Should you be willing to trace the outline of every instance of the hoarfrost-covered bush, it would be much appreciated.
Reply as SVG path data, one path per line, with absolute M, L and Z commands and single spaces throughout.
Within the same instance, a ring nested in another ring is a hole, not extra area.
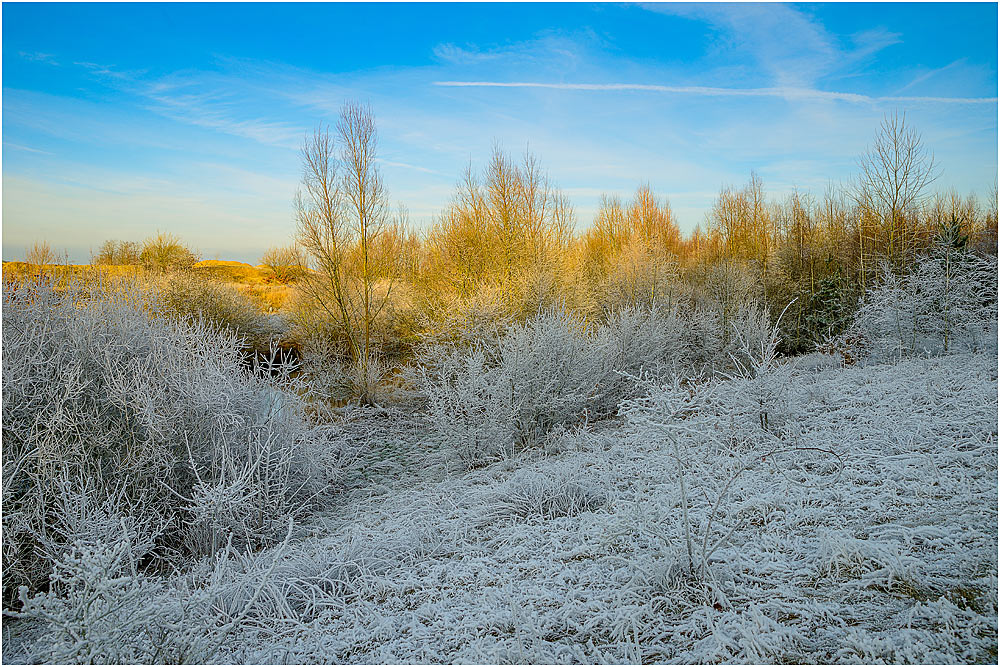
M 451 343 L 426 346 L 418 356 L 417 381 L 427 398 L 430 421 L 447 443 L 471 466 L 515 455 L 519 450 L 542 442 L 552 431 L 616 414 L 620 402 L 636 394 L 639 376 L 661 379 L 712 373 L 722 356 L 717 320 L 711 312 L 695 311 L 687 317 L 678 310 L 626 308 L 611 315 L 605 323 L 592 330 L 563 310 L 545 310 L 526 322 L 507 326 L 503 331 L 479 339 L 465 347 Z
M 595 332 L 593 347 L 603 354 L 602 386 L 599 413 L 613 415 L 621 401 L 632 396 L 636 388 L 635 378 L 642 375 L 658 379 L 681 377 L 696 377 L 712 373 L 720 361 L 722 353 L 719 320 L 715 313 L 698 309 L 685 313 L 675 306 L 671 308 L 624 308 L 611 314 Z
M 474 343 L 467 351 L 445 345 L 432 346 L 425 351 L 430 363 L 416 367 L 417 379 L 427 398 L 428 417 L 445 445 L 455 451 L 462 461 L 471 467 L 512 455 L 519 437 L 516 427 L 517 416 L 520 410 L 520 402 L 511 390 L 509 378 L 491 359 L 494 353 L 482 343 Z
M 592 344 L 584 325 L 563 310 L 547 310 L 522 324 L 510 328 L 499 342 L 496 354 L 518 408 L 515 427 L 525 443 L 537 442 L 556 426 L 568 425 L 582 418 L 602 388 L 604 365 L 604 352 Z
M 56 292 L 45 284 L 5 284 L 3 290 L 3 528 L 4 604 L 10 604 L 19 585 L 36 590 L 45 583 L 51 567 L 77 539 L 94 537 L 95 530 L 112 532 L 121 520 L 143 526 L 151 532 L 140 542 L 149 546 L 134 558 L 152 564 L 174 553 L 211 554 L 231 539 L 235 545 L 259 546 L 279 537 L 287 517 L 300 511 L 308 499 L 324 488 L 326 447 L 303 419 L 299 398 L 282 390 L 267 373 L 254 372 L 243 365 L 237 339 L 199 321 L 166 319 L 156 298 L 132 285 L 110 290 Z
M 132 664 L 139 663 L 176 664 L 205 662 L 212 638 L 214 619 L 210 613 L 210 601 L 203 596 L 191 596 L 189 591 L 170 590 L 163 582 L 137 574 L 126 540 L 114 542 L 76 542 L 55 562 L 48 591 L 29 597 L 22 593 L 23 608 L 16 616 L 39 624 L 39 639 L 24 649 L 31 662 L 58 664 Z
M 127 531 L 110 540 L 107 535 L 94 539 L 76 540 L 54 563 L 47 591 L 28 597 L 26 586 L 20 589 L 21 611 L 10 615 L 33 627 L 34 640 L 14 642 L 13 656 L 26 662 L 56 664 L 202 664 L 219 660 L 220 653 L 229 653 L 222 645 L 256 611 L 287 548 L 292 525 L 277 548 L 262 555 L 243 555 L 228 545 L 212 558 L 202 559 L 188 572 L 165 577 L 148 576 L 137 569 L 133 546 L 134 533 Z
M 865 295 L 852 324 L 838 342 L 853 357 L 865 357 L 875 362 L 900 358 L 997 349 L 997 261 L 995 257 L 984 258 L 970 252 L 939 247 L 931 254 L 920 258 L 906 277 L 897 276 L 887 265 L 882 265 L 881 282 Z
M 567 516 L 574 516 L 582 512 L 600 509 L 607 503 L 608 499 L 599 480 L 578 466 L 563 465 L 543 472 L 528 470 L 520 471 L 490 491 L 482 504 L 490 521 L 520 521 L 533 519 L 550 519 Z
M 435 429 L 469 466 L 474 466 L 514 455 L 517 450 L 538 442 L 554 427 L 572 424 L 584 418 L 588 404 L 596 394 L 602 369 L 602 358 L 591 347 L 581 325 L 563 311 L 545 311 L 526 323 L 513 325 L 502 335 L 475 342 L 466 348 L 445 344 L 426 347 L 418 360 L 417 379 L 427 397 L 430 420 Z
M 382 356 L 373 352 L 365 364 L 362 358 L 354 359 L 344 351 L 342 342 L 332 335 L 315 332 L 301 340 L 300 348 L 302 359 L 299 369 L 304 383 L 308 388 L 310 398 L 326 401 L 354 404 L 358 401 L 372 405 L 383 405 L 392 398 L 395 388 L 392 382 L 394 367 Z
M 208 326 L 219 331 L 234 334 L 242 340 L 245 347 L 260 351 L 268 351 L 271 345 L 284 331 L 278 318 L 265 316 L 251 298 L 231 285 L 212 281 L 186 273 L 173 273 L 160 280 L 156 287 L 159 299 L 166 313 L 182 319 L 204 320 Z
M 676 376 L 671 382 L 659 384 L 647 381 L 647 393 L 622 403 L 620 411 L 629 425 L 644 437 L 660 441 L 673 455 L 680 487 L 682 510 L 678 518 L 683 527 L 688 572 L 709 577 L 709 561 L 713 553 L 727 542 L 729 535 L 712 531 L 713 523 L 741 521 L 746 514 L 754 511 L 751 503 L 733 509 L 730 498 L 738 493 L 740 477 L 769 459 L 776 462 L 782 454 L 799 452 L 796 435 L 788 430 L 794 421 L 790 394 L 791 366 L 777 362 L 777 349 L 780 342 L 780 319 L 772 326 L 763 309 L 752 307 L 742 311 L 734 329 L 731 357 L 737 372 L 721 383 L 717 377 L 707 381 L 682 384 Z M 689 494 L 696 491 L 715 503 L 696 523 L 689 513 Z M 837 469 L 821 457 L 810 462 L 811 472 L 828 473 Z M 710 461 L 712 468 L 708 474 L 691 474 L 697 462 Z M 806 458 L 815 459 L 817 448 L 808 446 Z

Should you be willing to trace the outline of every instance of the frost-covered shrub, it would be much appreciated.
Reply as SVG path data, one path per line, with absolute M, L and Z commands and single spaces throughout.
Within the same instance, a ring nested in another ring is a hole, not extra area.
M 543 311 L 530 320 L 487 335 L 466 346 L 450 343 L 424 346 L 417 357 L 417 382 L 427 397 L 430 420 L 440 435 L 467 462 L 476 465 L 516 454 L 519 449 L 539 443 L 553 431 L 589 420 L 613 417 L 622 401 L 634 396 L 641 387 L 640 377 L 658 379 L 696 376 L 714 370 L 722 355 L 717 318 L 711 312 L 696 311 L 687 316 L 677 309 L 626 308 L 610 315 L 604 323 L 591 330 L 562 309 Z
M 773 325 L 765 309 L 753 302 L 741 309 L 733 327 L 734 331 L 728 350 L 733 371 L 725 374 L 731 381 L 721 395 L 730 401 L 725 407 L 715 407 L 730 411 L 731 415 L 738 418 L 732 420 L 733 437 L 740 441 L 759 441 L 782 436 L 784 428 L 789 420 L 791 400 L 787 390 L 792 365 L 778 362 L 778 349 L 781 344 L 781 320 L 788 307 Z
M 724 351 L 739 375 L 753 375 L 757 373 L 759 364 L 766 368 L 772 364 L 777 354 L 777 345 L 780 341 L 779 332 L 772 324 L 765 308 L 755 301 L 750 301 L 739 306 L 732 320 L 728 341 Z
M 563 310 L 549 310 L 520 325 L 510 328 L 499 342 L 496 353 L 511 391 L 519 405 L 516 426 L 523 440 L 530 442 L 539 440 L 555 426 L 569 424 L 581 418 L 600 391 L 605 367 L 604 351 L 594 345 L 584 325 Z
M 416 351 L 423 361 L 431 361 L 426 354 L 420 354 L 420 350 L 432 345 L 449 343 L 459 345 L 467 345 L 485 337 L 494 337 L 514 324 L 514 319 L 505 308 L 501 289 L 485 284 L 470 295 L 464 297 L 433 292 L 424 295 L 422 304 L 423 316 L 418 325 L 422 331 L 421 340 L 416 346 Z
M 881 282 L 865 295 L 852 324 L 838 342 L 851 356 L 868 358 L 874 361 L 897 359 L 912 356 L 921 356 L 995 349 L 997 338 L 997 261 L 995 257 L 982 258 L 972 253 L 948 248 L 937 248 L 935 252 L 918 260 L 908 275 L 900 277 L 883 264 Z
M 623 402 L 620 411 L 627 424 L 645 439 L 662 442 L 665 450 L 673 454 L 680 488 L 682 509 L 678 518 L 683 527 L 688 572 L 707 575 L 710 557 L 729 537 L 712 532 L 712 525 L 724 516 L 730 518 L 737 514 L 724 502 L 738 478 L 765 460 L 793 447 L 785 443 L 789 438 L 788 426 L 793 420 L 789 387 L 792 367 L 777 362 L 777 349 L 780 342 L 780 321 L 772 325 L 763 309 L 752 306 L 741 310 L 729 348 L 735 373 L 722 382 L 716 377 L 704 382 L 682 382 L 676 375 L 665 382 L 646 381 L 644 394 Z M 689 511 L 690 493 L 701 493 L 715 505 L 695 521 Z M 711 462 L 709 471 L 705 469 L 704 462 Z
M 534 519 L 549 519 L 567 516 L 574 516 L 582 512 L 600 509 L 607 504 L 608 498 L 598 481 L 577 466 L 559 466 L 545 472 L 528 470 L 520 471 L 503 483 L 492 489 L 482 503 L 491 521 L 519 521 Z
M 613 415 L 621 401 L 634 395 L 637 386 L 634 378 L 644 376 L 662 380 L 675 377 L 696 377 L 712 371 L 722 355 L 719 319 L 710 311 L 696 310 L 686 313 L 676 307 L 670 308 L 624 308 L 610 315 L 596 331 L 593 340 L 593 347 L 603 355 L 602 383 L 597 413 Z
M 273 341 L 283 333 L 283 326 L 278 318 L 265 316 L 253 300 L 234 286 L 205 279 L 186 273 L 173 273 L 159 281 L 156 287 L 164 310 L 167 314 L 183 319 L 204 320 L 207 325 L 217 330 L 234 334 L 244 341 L 246 347 L 254 350 L 267 351 Z
M 453 450 L 470 467 L 501 459 L 513 453 L 519 438 L 515 422 L 521 406 L 518 397 L 513 394 L 509 379 L 502 369 L 492 359 L 494 352 L 481 343 L 475 343 L 467 350 L 438 344 L 423 351 L 430 363 L 420 363 L 416 369 L 417 380 L 427 399 L 428 418 L 445 445 Z
M 22 649 L 31 662 L 55 664 L 176 664 L 204 662 L 210 657 L 215 625 L 209 597 L 171 589 L 162 582 L 137 573 L 125 538 L 114 543 L 76 541 L 54 564 L 48 591 L 29 597 L 23 593 L 20 618 L 38 624 L 38 640 Z
M 505 333 L 477 341 L 467 348 L 445 343 L 426 347 L 418 358 L 418 381 L 427 397 L 430 421 L 443 438 L 469 465 L 478 465 L 515 454 L 517 450 L 538 442 L 557 426 L 569 425 L 583 419 L 597 394 L 604 369 L 602 352 L 595 349 L 581 324 L 562 310 L 544 311 L 525 323 L 512 325 Z
M 703 290 L 708 304 L 721 318 L 721 332 L 724 343 L 728 344 L 733 331 L 733 323 L 748 304 L 761 297 L 760 273 L 753 265 L 735 262 L 720 262 L 710 266 L 703 280 Z
M 324 328 L 309 333 L 299 339 L 301 362 L 298 367 L 301 379 L 308 388 L 308 397 L 320 401 L 354 405 L 358 402 L 369 405 L 383 405 L 391 399 L 395 390 L 392 381 L 394 368 L 384 357 L 373 351 L 365 364 L 362 358 L 353 359 L 340 338 L 330 329 Z
M 212 558 L 201 559 L 190 571 L 165 577 L 147 576 L 137 567 L 135 541 L 137 535 L 133 531 L 74 541 L 53 565 L 48 590 L 29 596 L 25 586 L 19 592 L 22 610 L 9 615 L 21 619 L 28 639 L 14 643 L 14 658 L 42 664 L 194 664 L 218 661 L 220 653 L 232 654 L 232 645 L 223 648 L 224 643 L 241 630 L 241 625 L 253 618 L 285 554 L 291 533 L 290 526 L 280 546 L 261 555 L 243 555 L 228 545 Z
M 288 516 L 296 513 L 324 484 L 325 447 L 303 419 L 301 403 L 294 394 L 283 391 L 270 376 L 243 367 L 237 339 L 200 322 L 162 317 L 163 307 L 150 295 L 133 286 L 105 292 L 57 292 L 43 284 L 6 285 L 3 291 L 3 530 L 4 602 L 9 605 L 18 586 L 36 589 L 46 581 L 51 566 L 75 540 L 113 531 L 124 520 L 149 530 L 137 559 L 155 563 L 155 557 L 179 552 L 192 554 L 213 553 L 231 538 L 236 545 L 264 545 L 281 533 Z

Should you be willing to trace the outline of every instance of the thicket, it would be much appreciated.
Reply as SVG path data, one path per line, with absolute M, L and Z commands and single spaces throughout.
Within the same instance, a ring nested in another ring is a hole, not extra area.
M 303 405 L 289 380 L 244 366 L 239 338 L 201 319 L 173 317 L 154 292 L 123 284 L 106 289 L 54 289 L 44 282 L 22 282 L 3 285 L 3 592 L 5 608 L 12 604 L 21 585 L 31 592 L 46 587 L 52 566 L 73 549 L 92 548 L 115 535 L 129 535 L 128 562 L 132 572 L 174 566 L 180 558 L 214 553 L 223 547 L 258 548 L 283 536 L 289 517 L 297 516 L 324 487 L 335 448 L 304 418 Z
M 723 187 L 704 224 L 686 236 L 680 233 L 668 203 L 643 184 L 629 201 L 605 196 L 591 227 L 576 234 L 574 209 L 530 154 L 517 161 L 496 148 L 481 173 L 468 168 L 449 203 L 422 238 L 396 231 L 384 241 L 393 248 L 391 260 L 378 261 L 380 242 L 355 235 L 339 246 L 338 278 L 344 285 L 365 283 L 347 259 L 363 252 L 375 262 L 364 271 L 385 277 L 368 284 L 384 299 L 384 307 L 364 318 L 373 352 L 389 363 L 407 362 L 422 340 L 468 342 L 469 328 L 530 321 L 538 312 L 563 308 L 587 329 L 606 325 L 625 309 L 715 311 L 721 348 L 729 347 L 740 312 L 756 301 L 775 322 L 781 312 L 779 353 L 788 355 L 814 351 L 844 333 L 858 307 L 873 288 L 888 280 L 906 280 L 920 257 L 936 252 L 943 227 L 962 243 L 955 253 L 983 259 L 996 256 L 997 210 L 995 191 L 985 205 L 972 196 L 964 198 L 952 193 L 930 197 L 927 189 L 938 174 L 932 158 L 901 115 L 886 116 L 869 151 L 861 157 L 862 175 L 845 189 L 830 189 L 819 199 L 799 191 L 778 202 L 768 197 L 762 180 L 754 173 L 745 187 Z M 321 294 L 309 294 L 314 303 L 299 302 L 314 320 L 306 328 L 338 342 L 347 358 L 352 334 L 342 313 L 323 314 Z M 918 280 L 951 280 L 947 272 L 923 277 Z
M 179 270 L 188 269 L 200 260 L 199 255 L 192 249 L 186 245 L 174 234 L 160 232 L 140 242 L 109 239 L 102 244 L 96 255 L 92 254 L 91 263 L 98 266 L 117 265 L 140 265 L 147 271 L 158 274 L 163 274 Z
M 101 246 L 96 255 L 92 256 L 91 263 L 95 265 L 108 265 L 112 266 L 131 265 L 141 265 L 141 244 L 130 241 L 108 239 Z
M 771 334 L 766 314 L 751 303 L 733 319 L 731 344 L 722 343 L 722 319 L 719 311 L 627 307 L 608 316 L 603 323 L 592 326 L 561 308 L 543 310 L 526 322 L 514 321 L 502 329 L 466 336 L 471 342 L 437 342 L 422 346 L 416 357 L 414 377 L 427 402 L 428 420 L 444 444 L 472 468 L 515 455 L 527 448 L 540 446 L 554 433 L 615 415 L 620 404 L 643 390 L 648 382 L 688 381 L 714 377 L 747 363 L 745 349 L 752 349 Z

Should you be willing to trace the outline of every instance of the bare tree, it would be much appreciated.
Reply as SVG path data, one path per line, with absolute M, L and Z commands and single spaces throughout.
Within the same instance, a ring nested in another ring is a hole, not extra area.
M 348 102 L 342 109 L 337 128 L 340 146 L 325 128 L 317 129 L 302 149 L 303 172 L 302 189 L 296 194 L 295 211 L 298 244 L 311 256 L 315 274 L 302 285 L 317 304 L 341 327 L 360 378 L 368 378 L 373 352 L 373 325 L 388 302 L 398 274 L 398 251 L 388 247 L 400 243 L 404 237 L 405 208 L 393 213 L 376 161 L 378 140 L 373 115 L 369 107 Z M 365 387 L 361 387 L 363 401 L 368 398 Z
M 109 239 L 104 242 L 100 248 L 96 256 L 92 256 L 91 263 L 95 265 L 136 265 L 141 263 L 141 249 L 138 243 L 134 242 Z
M 143 242 L 139 258 L 147 270 L 162 273 L 166 273 L 171 271 L 188 269 L 200 260 L 198 254 L 182 243 L 177 235 L 159 232 L 154 236 L 147 239 Z
M 937 172 L 933 154 L 928 152 L 923 145 L 919 133 L 905 125 L 905 114 L 894 112 L 884 117 L 873 144 L 859 160 L 860 173 L 853 195 L 861 211 L 863 220 L 859 227 L 859 243 L 861 251 L 861 276 L 862 290 L 865 285 L 865 245 L 873 252 L 878 248 L 877 239 L 865 238 L 864 217 L 876 223 L 883 238 L 884 250 L 889 260 L 897 269 L 902 268 L 908 252 L 914 251 L 913 226 L 907 224 L 907 216 L 921 201 L 921 196 L 926 187 L 936 179 Z
M 55 254 L 48 243 L 44 241 L 38 241 L 26 250 L 25 260 L 28 264 L 39 265 L 39 266 L 53 264 L 57 261 Z
M 516 163 L 497 144 L 481 176 L 474 172 L 471 165 L 466 169 L 451 204 L 442 214 L 428 237 L 434 274 L 440 283 L 440 275 L 462 296 L 467 296 L 485 284 L 496 288 L 504 308 L 519 309 L 529 284 L 539 287 L 551 278 L 559 261 L 569 249 L 574 223 L 574 212 L 568 200 L 551 183 L 534 156 L 526 152 L 521 163 Z
M 271 247 L 263 254 L 260 260 L 261 264 L 271 269 L 276 280 L 281 283 L 287 283 L 300 276 L 306 262 L 299 247 L 294 245 L 279 247 Z
M 349 313 L 351 306 L 347 289 L 344 263 L 349 239 L 342 211 L 343 205 L 337 173 L 338 164 L 334 141 L 327 128 L 317 128 L 311 137 L 305 140 L 301 153 L 303 167 L 302 188 L 295 194 L 294 205 L 297 228 L 297 242 L 311 256 L 315 273 L 302 284 L 303 288 L 326 313 L 343 328 L 352 356 L 357 356 L 356 342 L 353 332 L 353 319 Z
M 345 212 L 355 238 L 361 265 L 360 279 L 362 320 L 361 370 L 367 375 L 371 352 L 372 324 L 388 301 L 395 278 L 394 272 L 387 272 L 385 266 L 378 266 L 375 248 L 387 239 L 389 230 L 397 223 L 402 224 L 402 210 L 399 219 L 392 219 L 389 199 L 376 163 L 378 140 L 373 113 L 369 107 L 350 102 L 342 108 L 338 131 L 342 142 L 341 159 L 344 169 L 341 191 L 344 197 Z M 376 292 L 379 274 L 388 279 L 388 284 Z M 393 256 L 390 252 L 388 257 L 382 257 L 384 263 Z

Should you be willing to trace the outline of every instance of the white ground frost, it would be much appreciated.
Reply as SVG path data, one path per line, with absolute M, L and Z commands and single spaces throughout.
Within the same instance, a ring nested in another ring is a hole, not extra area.
M 997 358 L 988 352 L 841 369 L 784 367 L 759 378 L 651 390 L 647 398 L 624 404 L 621 419 L 562 436 L 547 456 L 538 452 L 467 473 L 430 465 L 427 478 L 384 486 L 381 494 L 354 494 L 349 504 L 315 520 L 308 533 L 271 552 L 231 559 L 222 579 L 209 563 L 165 584 L 178 596 L 210 593 L 217 624 L 230 623 L 202 659 L 215 662 L 490 663 L 691 663 L 718 662 L 776 663 L 995 663 L 997 654 Z M 36 659 L 46 659 L 47 640 L 31 648 Z

